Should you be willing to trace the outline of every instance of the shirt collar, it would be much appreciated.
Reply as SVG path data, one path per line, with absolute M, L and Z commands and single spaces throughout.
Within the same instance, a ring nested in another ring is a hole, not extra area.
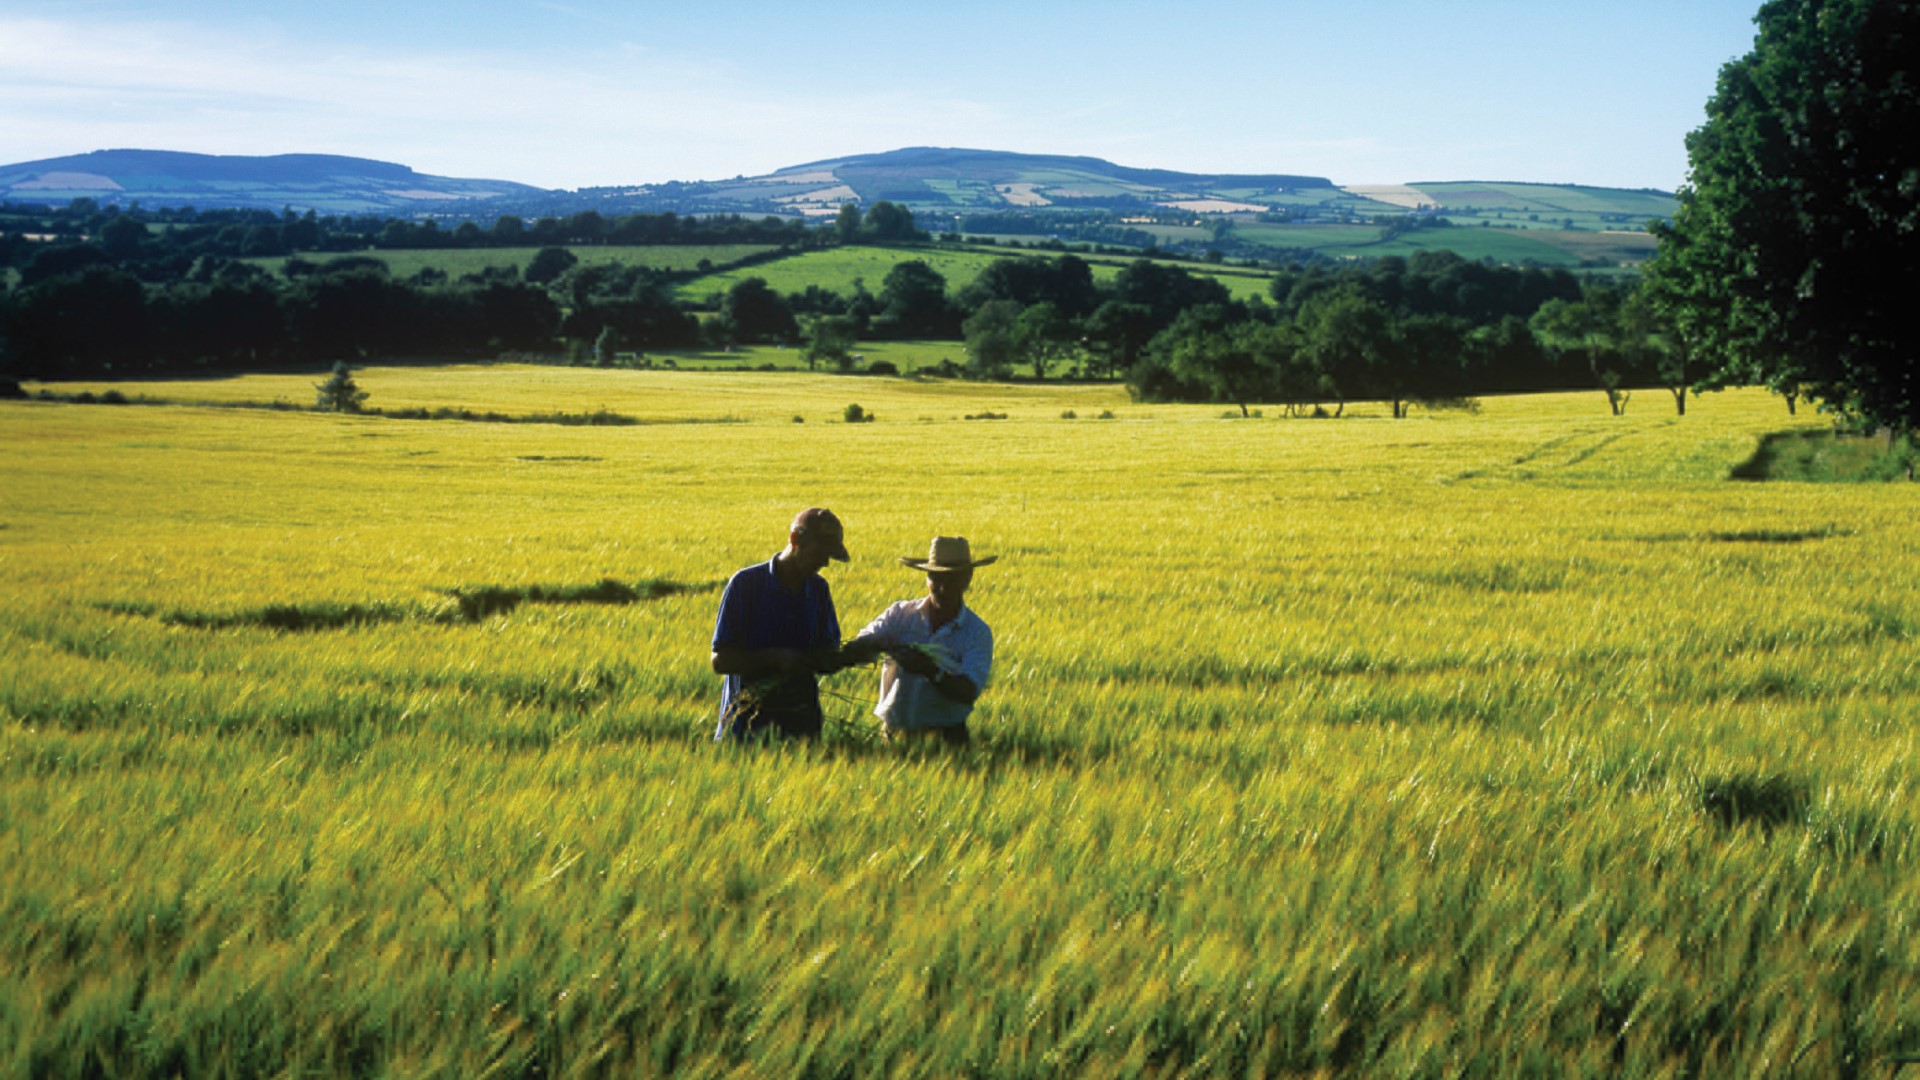
M 958 627 L 972 616 L 971 608 L 963 600 L 962 608 L 949 622 L 934 630 L 935 633 Z M 926 620 L 931 628 L 931 614 L 929 610 L 931 598 L 922 596 L 917 609 L 920 616 Z
M 811 580 L 803 580 L 800 590 L 790 589 L 781 581 L 777 569 L 778 552 L 774 557 L 770 558 L 764 565 L 772 582 L 773 586 L 782 590 L 798 594 L 804 593 L 810 589 Z M 819 575 L 810 575 L 814 578 Z

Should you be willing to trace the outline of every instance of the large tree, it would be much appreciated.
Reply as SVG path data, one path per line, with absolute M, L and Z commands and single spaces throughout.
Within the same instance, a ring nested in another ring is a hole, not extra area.
M 752 276 L 735 283 L 721 300 L 720 321 L 732 342 L 793 341 L 799 332 L 795 317 L 786 300 L 770 287 L 764 277 Z
M 899 338 L 922 337 L 952 337 L 958 328 L 958 318 L 948 301 L 945 289 L 945 277 L 921 260 L 909 260 L 892 266 L 884 280 L 879 298 L 883 308 L 874 326 L 876 336 Z
M 1671 226 L 1656 226 L 1662 245 L 1647 270 L 1658 301 L 1667 308 L 1685 346 L 1707 366 L 1706 382 L 1761 383 L 1790 394 L 1799 390 L 1870 423 L 1910 430 L 1920 410 L 1912 356 L 1920 339 L 1911 311 L 1913 282 L 1920 279 L 1920 141 L 1920 0 L 1772 0 L 1760 8 L 1753 50 L 1723 68 L 1703 126 L 1688 137 L 1690 173 Z

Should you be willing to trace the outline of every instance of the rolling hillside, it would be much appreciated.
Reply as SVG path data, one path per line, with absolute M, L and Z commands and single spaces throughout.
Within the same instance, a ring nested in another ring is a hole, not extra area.
M 1601 268 L 1635 264 L 1653 250 L 1645 225 L 1674 211 L 1669 192 L 1526 183 L 1463 181 L 1338 186 L 1326 178 L 1286 173 L 1206 174 L 1123 166 L 1097 158 L 919 147 L 803 163 L 757 177 L 554 191 L 505 181 L 431 176 L 398 164 L 325 155 L 234 157 L 137 150 L 114 150 L 0 166 L 0 202 L 62 204 L 85 197 L 106 205 L 229 207 L 490 223 L 502 215 L 564 218 L 591 210 L 609 217 L 636 213 L 729 214 L 826 220 L 848 202 L 866 206 L 885 200 L 905 205 L 929 232 L 1095 244 L 1260 262 L 1401 255 L 1437 248 L 1502 262 Z
M 105 150 L 84 154 L 0 166 L 0 200 L 61 204 L 77 198 L 92 198 L 104 204 L 192 205 L 205 208 L 312 209 L 323 213 L 409 216 L 459 205 L 471 211 L 481 202 L 537 194 L 543 189 L 504 181 L 447 178 L 418 173 L 404 165 L 351 157 L 311 154 L 293 154 L 262 157 L 222 156 L 147 150 Z

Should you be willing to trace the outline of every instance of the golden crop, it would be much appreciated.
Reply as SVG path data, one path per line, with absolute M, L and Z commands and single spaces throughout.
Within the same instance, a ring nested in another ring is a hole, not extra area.
M 1599 394 L 1488 399 L 1481 414 L 1222 420 L 1218 409 L 1135 406 L 1114 388 L 961 385 L 823 376 L 393 367 L 355 373 L 374 405 L 542 413 L 608 410 L 649 421 L 621 428 L 403 420 L 224 408 L 0 403 L 8 477 L 0 508 L 0 1074 L 926 1074 L 1837 1075 L 1920 1052 L 1920 888 L 1914 720 L 1920 698 L 1920 487 L 1729 482 L 1759 435 L 1797 423 L 1761 393 L 1707 395 L 1677 419 L 1648 397 L 1614 419 Z M 710 743 L 718 686 L 706 663 L 719 583 L 777 549 L 792 513 L 818 503 L 841 515 L 855 561 L 827 571 L 847 632 L 922 584 L 894 560 L 946 532 L 1001 560 L 978 574 L 969 600 L 995 628 L 997 668 L 965 752 L 901 751 L 868 740 L 871 670 L 828 678 L 830 726 L 821 746 L 746 752 Z M 133 398 L 310 403 L 311 376 L 117 386 Z M 880 422 L 838 423 L 852 401 Z

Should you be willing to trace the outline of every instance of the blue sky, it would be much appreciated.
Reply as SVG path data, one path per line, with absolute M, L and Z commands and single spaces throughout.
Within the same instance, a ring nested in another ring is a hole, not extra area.
M 611 0 L 483 0 L 460 4 L 347 0 L 265 5 L 257 0 L 0 0 L 0 163 L 122 147 L 232 154 L 337 153 L 405 163 L 422 172 L 563 187 L 748 176 L 811 160 L 922 144 L 1093 156 L 1132 166 L 1212 172 L 1283 172 L 1327 176 L 1341 184 L 1476 179 L 1673 188 L 1685 178 L 1684 134 L 1699 124 L 1719 66 L 1749 49 L 1757 0 L 1607 0 L 1574 4 L 1516 0 L 1154 3 L 1011 3 L 866 6 L 714 0 L 698 4 Z

